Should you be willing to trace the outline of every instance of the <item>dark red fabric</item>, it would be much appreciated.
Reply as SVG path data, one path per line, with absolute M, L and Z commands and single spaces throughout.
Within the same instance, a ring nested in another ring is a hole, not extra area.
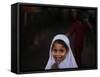
M 70 35 L 73 39 L 73 44 L 75 52 L 75 56 L 78 64 L 80 65 L 81 61 L 81 54 L 83 50 L 84 38 L 85 35 L 89 28 L 87 23 L 84 22 L 84 23 L 78 20 L 74 20 L 71 25 L 71 27 L 69 31 Z

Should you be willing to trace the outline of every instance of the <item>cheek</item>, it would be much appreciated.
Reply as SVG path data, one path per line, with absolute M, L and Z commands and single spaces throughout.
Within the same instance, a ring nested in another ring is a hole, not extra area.
M 68 51 L 63 51 L 65 52 L 61 53 L 62 58 L 65 58 L 68 53 Z
M 60 56 L 65 57 L 67 53 L 67 52 L 64 52 L 60 54 L 62 55 Z

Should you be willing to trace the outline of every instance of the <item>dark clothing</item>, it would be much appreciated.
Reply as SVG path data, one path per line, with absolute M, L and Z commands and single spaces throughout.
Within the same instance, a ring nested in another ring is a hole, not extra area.
M 80 67 L 81 61 L 81 55 L 83 54 L 81 54 L 83 50 L 84 39 L 85 35 L 89 28 L 87 23 L 79 21 L 80 20 L 74 20 L 71 25 L 71 27 L 69 31 L 70 35 L 73 39 L 73 45 L 75 53 L 74 51 L 75 55 L 75 57 L 78 64 Z

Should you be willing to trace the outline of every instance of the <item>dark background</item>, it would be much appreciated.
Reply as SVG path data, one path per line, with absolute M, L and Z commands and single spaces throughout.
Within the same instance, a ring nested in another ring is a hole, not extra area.
M 44 70 L 45 67 L 47 63 L 49 55 L 49 50 L 50 44 L 53 38 L 56 34 L 61 34 L 61 33 L 65 34 L 67 32 L 70 27 L 70 23 L 69 16 L 71 13 L 70 11 L 73 9 L 73 7 L 58 7 L 42 6 L 43 7 L 38 6 L 26 5 L 22 5 L 20 8 L 20 67 L 22 72 L 23 72 L 33 71 Z M 93 25 L 93 29 L 92 31 L 88 31 L 86 35 L 84 47 L 84 52 L 82 54 L 82 63 L 83 67 L 81 68 L 88 68 L 96 67 L 97 55 L 96 56 L 97 52 L 96 43 L 97 38 L 96 34 L 97 35 L 96 31 L 97 27 L 96 19 L 96 11 L 95 9 L 87 8 L 74 8 L 75 9 L 79 10 L 81 13 L 80 18 L 84 17 L 84 15 L 88 16 L 89 18 L 90 23 Z M 90 10 L 92 10 L 92 13 L 87 12 Z M 85 12 L 83 11 L 84 9 L 85 11 Z

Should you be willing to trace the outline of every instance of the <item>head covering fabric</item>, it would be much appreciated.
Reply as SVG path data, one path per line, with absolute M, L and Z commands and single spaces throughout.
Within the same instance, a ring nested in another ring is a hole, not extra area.
M 66 55 L 65 59 L 62 61 L 61 62 L 59 65 L 59 69 L 70 68 L 78 68 L 78 66 L 76 62 L 71 49 L 70 44 L 68 37 L 63 34 L 59 34 L 55 36 L 52 41 L 50 48 L 49 54 L 49 58 L 46 66 L 45 69 L 51 69 L 51 67 L 55 62 L 55 61 L 52 55 L 51 54 L 51 48 L 55 40 L 59 40 L 57 39 L 64 41 L 66 45 L 67 45 L 69 49 L 67 54 Z

